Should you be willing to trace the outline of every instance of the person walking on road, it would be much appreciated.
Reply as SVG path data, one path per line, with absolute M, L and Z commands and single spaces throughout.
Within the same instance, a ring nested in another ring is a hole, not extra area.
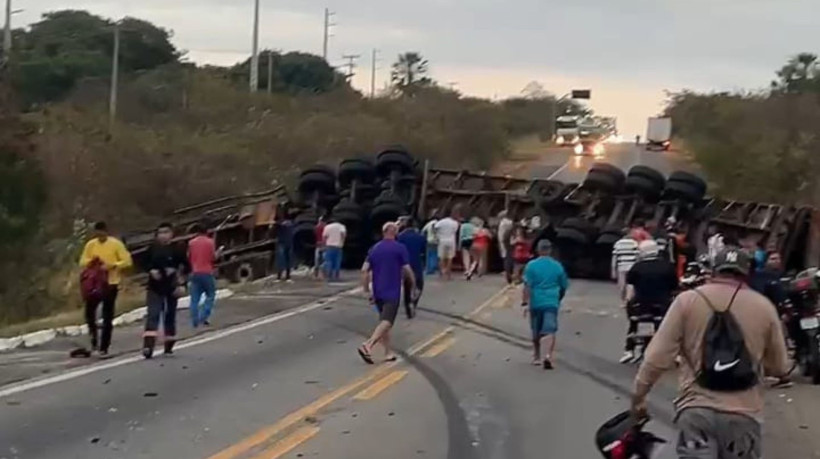
M 626 277 L 628 272 L 636 262 L 638 257 L 638 242 L 631 238 L 628 233 L 614 244 L 613 249 L 611 267 L 612 277 L 616 280 L 622 305 L 626 305 L 626 296 L 627 290 Z
M 101 356 L 107 356 L 112 339 L 113 325 L 117 296 L 124 271 L 132 266 L 133 262 L 130 254 L 123 243 L 119 240 L 109 235 L 107 224 L 101 221 L 94 224 L 94 237 L 87 242 L 80 257 L 79 265 L 84 268 L 92 266 L 100 266 L 106 273 L 107 281 L 100 295 L 95 295 L 85 302 L 85 317 L 91 339 L 92 350 L 99 351 Z M 98 334 L 97 320 L 97 308 L 102 303 L 102 327 L 101 334 Z
M 402 284 L 408 285 L 411 291 L 416 288 L 414 274 L 409 262 L 409 255 L 405 246 L 396 241 L 399 226 L 394 222 L 388 222 L 382 227 L 383 239 L 371 248 L 362 269 L 362 287 L 379 312 L 380 320 L 370 338 L 358 348 L 359 355 L 367 364 L 375 364 L 372 355 L 372 349 L 379 342 L 384 348 L 386 361 L 395 361 L 396 357 L 390 347 L 390 332 L 397 316 L 401 294 Z M 372 281 L 372 294 L 370 287 Z
M 673 303 L 647 350 L 645 359 L 635 379 L 631 410 L 638 417 L 646 417 L 646 397 L 666 370 L 674 368 L 676 356 L 681 355 L 680 395 L 676 400 L 676 423 L 679 430 L 677 453 L 682 458 L 722 459 L 727 458 L 758 459 L 762 457 L 763 385 L 764 373 L 776 377 L 786 377 L 790 369 L 783 333 L 775 308 L 767 299 L 745 285 L 751 263 L 749 256 L 738 249 L 729 247 L 716 254 L 714 265 L 714 278 L 704 286 L 680 294 Z
M 506 277 L 508 284 L 512 284 L 512 276 L 513 266 L 511 254 L 511 248 L 510 241 L 514 224 L 513 220 L 509 218 L 508 211 L 504 210 L 499 213 L 499 221 L 497 233 L 499 253 L 502 260 Z
M 522 305 L 524 316 L 529 316 L 532 334 L 533 350 L 533 364 L 541 366 L 546 370 L 553 368 L 553 359 L 556 342 L 556 334 L 558 330 L 558 311 L 569 285 L 568 277 L 563 267 L 558 261 L 551 257 L 552 245 L 548 239 L 541 239 L 538 244 L 537 249 L 538 257 L 527 264 L 524 270 L 524 283 Z M 546 351 L 542 361 L 542 350 Z
M 176 339 L 176 319 L 178 298 L 184 294 L 184 283 L 183 274 L 187 269 L 187 261 L 182 251 L 172 243 L 174 235 L 172 225 L 168 223 L 161 223 L 156 230 L 156 240 L 148 250 L 147 259 L 147 268 L 149 276 L 146 292 L 147 312 L 143 337 L 142 355 L 147 359 L 152 358 L 157 337 L 160 320 L 162 324 L 164 337 L 164 353 L 168 355 L 173 354 L 173 349 Z
M 439 262 L 438 257 L 438 242 L 435 227 L 438 220 L 435 216 L 429 220 L 422 229 L 422 233 L 426 238 L 427 243 L 426 264 L 426 275 L 433 275 L 438 269 Z
M 514 229 L 514 233 L 511 241 L 512 249 L 512 255 L 514 267 L 513 272 L 513 282 L 516 284 L 521 283 L 524 269 L 526 264 L 531 260 L 531 249 L 530 242 L 526 236 L 526 232 L 525 228 L 519 226 Z
M 283 212 L 282 215 L 277 215 L 276 221 L 274 225 L 276 240 L 276 260 L 277 280 L 280 281 L 284 278 L 285 282 L 293 282 L 291 279 L 291 271 L 293 263 L 293 222 L 290 216 L 287 212 Z
M 336 219 L 331 219 L 331 222 L 323 229 L 323 237 L 326 265 L 326 277 L 328 281 L 339 281 L 340 275 L 343 249 L 347 233 L 346 227 Z
M 324 253 L 325 249 L 324 242 L 324 230 L 327 225 L 323 216 L 320 216 L 315 227 L 315 242 L 314 263 L 313 272 L 316 279 L 321 279 L 325 270 L 325 261 Z
M 451 217 L 446 217 L 437 222 L 434 226 L 437 242 L 438 240 L 438 255 L 440 263 L 440 276 L 446 280 L 451 280 L 452 276 L 452 261 L 456 254 L 457 246 L 457 240 L 459 229 L 459 225 L 458 221 Z
M 418 231 L 412 218 L 408 217 L 402 217 L 401 231 L 398 236 L 398 241 L 407 249 L 409 257 L 409 264 L 413 271 L 415 280 L 416 289 L 411 289 L 409 284 L 405 283 L 404 294 L 404 305 L 407 318 L 411 319 L 415 316 L 418 303 L 424 287 L 424 262 L 427 249 L 427 239 Z
M 188 242 L 188 262 L 191 271 L 189 280 L 190 298 L 189 312 L 192 326 L 195 330 L 200 324 L 210 326 L 210 317 L 214 308 L 216 295 L 215 268 L 215 263 L 219 256 L 214 239 L 210 237 L 204 225 L 196 224 L 192 231 L 197 235 Z M 200 302 L 204 294 L 204 301 L 200 311 Z
M 461 249 L 462 263 L 465 279 L 470 280 L 472 276 L 472 245 L 476 227 L 473 221 L 469 219 L 465 219 L 462 223 L 459 230 L 459 245 Z

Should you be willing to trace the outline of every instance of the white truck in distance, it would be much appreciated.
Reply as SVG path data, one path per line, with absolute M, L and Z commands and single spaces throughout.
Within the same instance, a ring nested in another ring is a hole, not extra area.
M 646 142 L 646 149 L 651 150 L 658 149 L 666 152 L 669 149 L 672 130 L 672 122 L 671 118 L 658 117 L 648 118 L 648 124 Z
M 560 146 L 565 145 L 574 145 L 580 142 L 580 134 L 579 125 L 580 117 L 575 115 L 565 115 L 557 117 L 556 122 L 556 144 Z

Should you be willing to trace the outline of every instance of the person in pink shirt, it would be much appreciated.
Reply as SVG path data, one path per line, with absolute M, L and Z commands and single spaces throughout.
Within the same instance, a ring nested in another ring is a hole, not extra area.
M 209 326 L 209 321 L 215 301 L 216 289 L 214 273 L 215 269 L 215 262 L 218 256 L 214 239 L 209 236 L 204 226 L 200 224 L 195 224 L 193 230 L 197 235 L 188 242 L 188 256 L 191 269 L 190 280 L 190 315 L 193 327 L 196 328 L 201 324 Z M 206 299 L 200 312 L 200 301 L 204 293 Z

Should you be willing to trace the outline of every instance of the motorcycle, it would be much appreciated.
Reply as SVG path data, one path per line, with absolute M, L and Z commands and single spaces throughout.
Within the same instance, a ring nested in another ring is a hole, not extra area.
M 633 351 L 635 356 L 630 363 L 637 363 L 642 360 L 647 346 L 662 322 L 664 314 L 664 307 L 654 305 L 646 306 L 634 303 L 627 306 L 627 312 L 628 320 L 634 324 L 636 329 L 635 333 L 627 335 L 627 339 L 634 345 Z
M 707 263 L 702 259 L 696 260 L 698 261 L 689 262 L 686 266 L 683 276 L 680 281 L 681 291 L 690 290 L 699 287 L 705 284 L 711 274 Z
M 805 376 L 810 376 L 814 385 L 820 384 L 820 308 L 817 301 L 820 297 L 820 271 L 816 268 L 811 268 L 799 273 L 788 283 L 787 288 L 788 301 L 784 308 L 785 320 L 788 332 L 795 346 L 795 359 L 801 367 Z

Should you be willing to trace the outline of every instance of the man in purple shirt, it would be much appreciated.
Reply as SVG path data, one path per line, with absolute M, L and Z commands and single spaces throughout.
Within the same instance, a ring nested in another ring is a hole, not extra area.
M 409 263 L 409 257 L 407 249 L 403 245 L 396 241 L 398 226 L 395 222 L 388 222 L 382 227 L 383 239 L 371 248 L 362 269 L 362 286 L 364 291 L 375 305 L 380 315 L 380 321 L 369 339 L 358 348 L 358 353 L 367 364 L 374 364 L 371 352 L 376 343 L 381 343 L 385 350 L 385 361 L 393 361 L 397 359 L 390 348 L 390 340 L 389 333 L 396 319 L 400 302 L 403 280 L 406 279 L 411 291 L 415 289 L 415 278 Z M 372 294 L 370 290 L 371 278 L 373 287 Z

